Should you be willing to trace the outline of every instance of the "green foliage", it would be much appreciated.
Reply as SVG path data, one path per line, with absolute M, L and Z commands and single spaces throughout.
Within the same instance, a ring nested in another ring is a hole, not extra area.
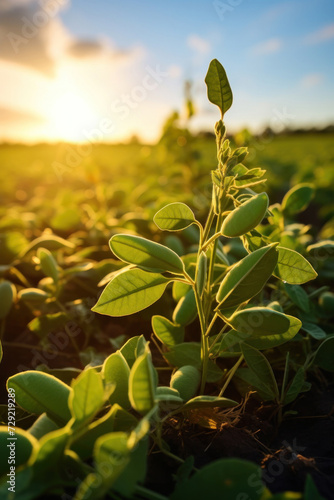
M 217 294 L 216 299 L 219 304 L 218 308 L 221 310 L 222 308 L 227 309 L 238 305 L 249 300 L 260 292 L 274 271 L 278 259 L 278 255 L 275 243 L 259 249 L 253 252 L 237 263 L 232 268 L 225 276 L 221 283 Z
M 282 207 L 283 211 L 290 215 L 295 214 L 301 212 L 306 209 L 310 202 L 313 196 L 314 190 L 312 185 L 306 184 L 300 184 L 289 190 L 286 194 L 283 199 L 282 203 Z
M 219 107 L 221 111 L 222 117 L 223 117 L 227 110 L 231 107 L 233 99 L 232 93 L 227 76 L 225 70 L 221 64 L 216 58 L 210 64 L 205 80 L 207 86 L 208 94 L 208 98 L 211 102 Z
M 1 306 L 0 315 L 0 320 L 1 320 L 6 317 L 11 309 L 13 302 L 14 302 L 16 293 L 15 288 L 10 282 L 6 281 L 2 281 L 0 284 L 0 302 Z
M 198 389 L 200 382 L 200 373 L 194 366 L 190 365 L 184 365 L 173 374 L 171 378 L 170 384 L 171 388 L 176 389 L 184 401 L 187 401 L 193 397 L 196 393 Z
M 162 316 L 152 316 L 152 328 L 155 334 L 160 341 L 167 346 L 172 346 L 183 342 L 184 338 L 184 328 L 171 322 L 166 318 Z
M 15 389 L 16 399 L 19 405 L 27 411 L 31 413 L 40 415 L 45 412 L 53 420 L 57 423 L 66 423 L 71 417 L 68 403 L 68 399 L 71 393 L 71 388 L 54 377 L 45 373 L 34 371 L 25 371 L 17 374 L 9 378 L 7 382 L 7 389 Z
M 326 285 L 333 274 L 332 222 L 323 228 L 318 242 L 309 233 L 309 226 L 293 221 L 318 196 L 308 179 L 298 178 L 299 183 L 286 194 L 281 204 L 269 205 L 269 197 L 263 190 L 265 170 L 253 164 L 246 167 L 247 147 L 234 147 L 234 141 L 227 139 L 223 116 L 232 104 L 232 92 L 223 66 L 214 59 L 205 78 L 209 100 L 220 108 L 222 119 L 215 124 L 217 168 L 208 175 L 207 167 L 212 161 L 205 142 L 180 127 L 176 113 L 167 122 L 158 148 L 126 146 L 141 167 L 139 178 L 124 169 L 130 162 L 124 157 L 112 183 L 97 166 L 105 163 L 101 157 L 96 165 L 86 164 L 76 175 L 86 175 L 85 189 L 64 189 L 56 200 L 51 195 L 45 210 L 33 203 L 28 214 L 19 206 L 15 215 L 5 215 L 0 224 L 1 259 L 0 264 L 0 326 L 5 349 L 10 335 L 27 327 L 41 350 L 52 355 L 52 338 L 65 344 L 53 343 L 66 361 L 74 355 L 84 368 L 50 368 L 44 363 L 33 370 L 19 372 L 8 379 L 7 390 L 15 390 L 16 402 L 21 407 L 24 430 L 17 427 L 16 499 L 23 500 L 71 495 L 75 500 L 113 498 L 166 498 L 145 488 L 148 454 L 151 449 L 166 454 L 169 460 L 184 461 L 169 449 L 164 426 L 173 425 L 181 434 L 184 421 L 210 426 L 216 417 L 225 419 L 224 411 L 237 415 L 246 392 L 271 405 L 270 412 L 279 424 L 284 416 L 283 409 L 310 388 L 309 372 L 333 372 L 334 344 L 329 324 L 333 308 L 333 295 L 326 286 L 319 290 L 305 284 L 319 276 Z M 291 493 L 273 495 L 262 485 L 260 467 L 240 459 L 216 460 L 193 474 L 193 459 L 182 463 L 178 483 L 170 499 L 214 497 L 235 498 L 241 493 L 252 499 L 289 498 Z M 90 308 L 98 286 L 105 286 L 92 311 L 118 318 L 139 312 L 160 300 L 170 282 L 172 288 L 155 308 L 152 323 L 154 352 L 144 336 L 148 313 L 138 314 L 129 328 L 91 313 Z M 310 478 L 305 485 L 304 498 L 321 498 Z M 0 497 L 9 498 L 4 476 L 0 485 Z M 237 400 L 223 396 L 233 382 Z M 151 163 L 165 166 L 158 180 Z M 7 429 L 1 428 L 0 439 L 5 447 Z M 62 237 L 43 229 L 43 224 L 59 231 Z M 108 343 L 104 328 L 116 331 Z M 193 112 L 191 98 L 187 94 L 189 119 Z M 111 258 L 106 242 L 109 233 L 111 250 L 116 258 Z M 8 464 L 2 457 L 1 472 L 6 473 Z M 159 230 L 178 233 L 162 235 L 152 223 L 152 218 Z M 208 207 L 207 196 L 211 188 L 212 198 Z M 180 195 L 188 204 L 176 201 Z M 157 314 L 160 305 L 164 315 Z
M 172 273 L 181 274 L 183 273 L 183 263 L 176 253 L 162 245 L 137 236 L 127 235 L 123 235 L 116 235 L 111 238 L 110 243 L 111 249 L 117 257 L 126 262 L 133 264 L 150 271 L 155 272 L 163 272 L 168 271 Z
M 238 459 L 221 459 L 204 467 L 189 480 L 183 483 L 179 486 L 171 497 L 171 500 L 181 500 L 187 498 L 191 498 L 194 500 L 200 500 L 204 498 L 211 500 L 217 497 L 217 491 L 224 498 L 237 498 L 240 492 L 252 500 L 261 500 L 265 488 L 261 480 L 261 469 L 256 465 L 246 461 Z M 252 486 L 252 481 L 248 481 L 250 477 L 260 479 L 256 482 L 256 486 Z
M 145 353 L 138 357 L 131 369 L 129 381 L 129 397 L 131 404 L 139 413 L 144 414 L 148 413 L 155 406 L 155 397 L 156 383 L 154 375 L 154 369 L 149 352 L 146 351 Z
M 103 365 L 102 371 L 105 383 L 112 386 L 115 384 L 115 388 L 109 398 L 110 403 L 117 403 L 125 409 L 130 408 L 130 403 L 128 397 L 128 382 L 130 371 L 129 366 L 121 352 L 112 353 L 105 361 Z
M 294 250 L 279 246 L 278 249 L 279 254 L 278 258 L 278 262 L 274 272 L 275 276 L 291 284 L 302 284 L 316 278 L 317 274 L 310 263 L 300 254 Z
M 171 280 L 157 273 L 149 273 L 140 269 L 132 269 L 115 276 L 111 282 L 107 285 L 93 309 L 94 311 L 111 316 L 122 316 L 132 314 L 145 308 L 157 301 L 162 295 L 167 285 Z
M 154 221 L 158 227 L 162 230 L 173 231 L 179 231 L 184 229 L 188 227 L 192 224 L 196 222 L 195 216 L 192 211 L 188 206 L 183 203 L 179 203 L 175 202 L 177 203 L 172 203 L 166 206 L 157 212 L 154 217 Z

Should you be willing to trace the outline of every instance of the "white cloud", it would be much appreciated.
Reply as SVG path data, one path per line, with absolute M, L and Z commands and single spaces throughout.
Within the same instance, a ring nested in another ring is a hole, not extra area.
M 209 41 L 197 35 L 189 35 L 187 39 L 187 45 L 199 55 L 204 55 L 209 53 L 211 49 L 211 45 Z
M 34 0 L 0 0 L 1 17 L 0 22 L 0 59 L 8 61 L 31 68 L 49 77 L 54 77 L 58 66 L 63 60 L 69 57 L 73 60 L 77 60 L 102 58 L 112 60 L 132 60 L 135 50 L 118 50 L 109 39 L 83 38 L 78 38 L 68 31 L 62 22 L 60 15 L 61 10 L 70 5 L 70 0 L 57 0 L 41 2 Z
M 313 74 L 308 74 L 303 77 L 301 81 L 301 85 L 306 88 L 312 88 L 320 84 L 324 79 L 324 75 L 320 73 L 311 73 Z
M 266 40 L 256 45 L 251 48 L 251 52 L 255 55 L 262 55 L 271 54 L 277 52 L 282 48 L 283 44 L 282 40 L 278 38 L 272 38 L 267 40 Z
M 316 31 L 312 33 L 311 33 L 305 37 L 304 42 L 307 44 L 316 44 L 320 43 L 325 42 L 334 38 L 334 23 L 327 25 Z

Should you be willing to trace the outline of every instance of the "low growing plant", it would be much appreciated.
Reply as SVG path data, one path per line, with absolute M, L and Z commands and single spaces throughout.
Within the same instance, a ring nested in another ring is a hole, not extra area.
M 263 235 L 255 229 L 266 218 L 273 218 L 274 214 L 269 209 L 269 199 L 265 192 L 255 193 L 252 188 L 262 185 L 265 171 L 259 168 L 248 169 L 243 163 L 247 155 L 247 148 L 242 147 L 232 150 L 225 131 L 224 116 L 232 104 L 232 92 L 224 68 L 216 59 L 210 63 L 206 79 L 209 100 L 220 108 L 221 116 L 215 127 L 218 167 L 211 172 L 212 184 L 212 197 L 210 210 L 204 226 L 198 221 L 190 208 L 182 202 L 171 203 L 159 210 L 154 217 L 154 222 L 162 231 L 184 231 L 197 226 L 197 252 L 180 257 L 171 249 L 137 235 L 117 234 L 110 239 L 110 247 L 114 255 L 129 265 L 115 274 L 102 293 L 93 311 L 111 316 L 123 316 L 135 313 L 151 305 L 161 297 L 169 283 L 173 283 L 173 298 L 178 301 L 171 320 L 163 316 L 154 316 L 151 321 L 154 334 L 163 346 L 163 356 L 171 366 L 178 368 L 178 385 L 183 377 L 191 389 L 188 393 L 204 395 L 207 383 L 224 380 L 219 395 L 221 396 L 242 362 L 246 361 L 249 371 L 248 381 L 254 383 L 261 379 L 271 399 L 282 405 L 284 398 L 279 392 L 270 364 L 261 351 L 278 346 L 294 338 L 302 324 L 298 318 L 285 314 L 276 307 L 253 306 L 249 302 L 260 295 L 271 276 L 293 285 L 305 283 L 317 275 L 309 262 L 298 252 L 280 245 L 275 238 L 275 230 L 271 239 L 269 230 Z M 247 253 L 246 257 L 232 263 L 224 251 L 222 237 L 228 242 L 236 238 L 240 239 Z M 200 342 L 184 342 L 185 327 L 199 317 L 201 336 Z M 228 372 L 221 369 L 214 360 L 226 356 L 239 358 Z M 190 365 L 200 371 L 200 382 L 197 387 L 198 376 L 189 376 Z M 176 384 L 175 373 L 172 377 L 172 384 Z M 287 201 L 285 209 L 292 204 Z
M 212 60 L 206 78 L 209 100 L 218 106 L 222 115 L 215 128 L 216 135 L 218 166 L 212 173 L 212 202 L 204 227 L 188 206 L 180 202 L 171 203 L 157 212 L 153 220 L 162 231 L 190 231 L 197 250 L 181 257 L 170 248 L 137 235 L 116 233 L 110 240 L 111 251 L 128 266 L 120 268 L 112 262 L 112 277 L 92 310 L 110 316 L 124 316 L 138 312 L 157 301 L 171 282 L 176 305 L 171 319 L 161 315 L 152 316 L 152 327 L 159 351 L 167 364 L 166 371 L 172 372 L 168 385 L 159 384 L 159 371 L 153 364 L 149 342 L 141 335 L 135 335 L 97 367 L 88 366 L 80 373 L 72 369 L 58 370 L 57 376 L 32 369 L 14 375 L 7 380 L 8 393 L 24 411 L 22 420 L 37 415 L 29 429 L 16 428 L 17 445 L 15 494 L 8 490 L 6 472 L 8 468 L 6 457 L 0 460 L 1 475 L 0 488 L 1 498 L 28 500 L 47 497 L 80 500 L 112 498 L 167 500 L 165 496 L 144 487 L 149 442 L 170 458 L 181 464 L 176 477 L 176 487 L 169 499 L 216 497 L 218 490 L 224 498 L 235 498 L 240 492 L 256 500 L 278 498 L 269 492 L 261 480 L 261 468 L 238 458 L 218 460 L 195 472 L 193 458 L 182 459 L 174 454 L 163 438 L 163 425 L 176 415 L 186 416 L 212 408 L 235 410 L 237 402 L 223 396 L 232 379 L 241 390 L 251 386 L 263 400 L 275 400 L 281 418 L 283 408 L 309 387 L 305 379 L 306 370 L 314 363 L 332 371 L 333 337 L 328 336 L 315 352 L 306 349 L 305 363 L 299 367 L 292 363 L 289 349 L 284 354 L 283 380 L 276 376 L 264 351 L 280 348 L 296 337 L 301 326 L 300 319 L 285 313 L 278 302 L 268 300 L 264 306 L 264 289 L 269 280 L 272 288 L 279 281 L 296 288 L 286 291 L 292 302 L 296 305 L 299 285 L 315 278 L 316 273 L 309 262 L 299 253 L 276 240 L 277 232 L 259 224 L 265 219 L 274 217 L 266 192 L 255 193 L 252 188 L 262 184 L 264 171 L 259 168 L 248 169 L 243 163 L 247 155 L 247 148 L 232 150 L 225 136 L 224 116 L 232 104 L 232 92 L 224 69 L 217 60 Z M 46 306 L 55 305 L 65 314 L 59 298 L 64 272 L 47 248 L 47 240 L 38 245 L 36 260 L 47 279 L 45 288 L 19 291 L 21 301 L 43 303 L 44 314 L 53 322 L 55 312 Z M 9 282 L 2 282 L 0 292 L 5 304 L 1 320 L 5 318 L 13 303 L 15 291 Z M 222 241 L 242 243 L 243 257 L 234 260 L 225 252 Z M 197 319 L 200 325 L 200 339 L 185 342 L 185 327 Z M 305 498 L 321 498 L 309 476 L 305 488 Z M 0 440 L 4 448 L 8 437 L 8 426 L 1 426 Z M 214 382 L 218 388 L 214 394 L 208 392 L 207 382 Z M 279 498 L 291 498 L 290 494 L 281 493 Z

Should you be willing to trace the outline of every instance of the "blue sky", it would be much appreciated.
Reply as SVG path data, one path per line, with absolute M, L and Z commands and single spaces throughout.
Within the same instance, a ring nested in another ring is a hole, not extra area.
M 193 80 L 193 92 L 197 113 L 192 124 L 194 129 L 211 128 L 219 113 L 207 102 L 204 79 L 210 59 L 217 58 L 225 66 L 234 94 L 234 103 L 225 120 L 232 131 L 246 125 L 256 131 L 268 124 L 276 126 L 322 125 L 334 121 L 333 101 L 334 5 L 333 0 L 273 0 L 157 1 L 58 0 L 49 0 L 59 3 L 57 11 L 29 42 L 20 46 L 21 53 L 0 52 L 0 76 L 10 90 L 0 101 L 0 107 L 7 115 L 7 126 L 0 122 L 0 135 L 12 138 L 11 128 L 17 119 L 16 134 L 23 136 L 31 117 L 28 140 L 37 140 L 39 135 L 52 140 L 62 138 L 84 141 L 92 130 L 101 128 L 100 121 L 106 117 L 113 122 L 113 131 L 102 131 L 103 140 L 119 140 L 135 133 L 147 140 L 158 138 L 163 121 L 173 109 L 182 109 L 184 79 Z M 12 0 L 7 10 L 7 29 L 19 33 L 22 29 L 22 12 L 29 7 L 28 18 L 33 20 L 41 4 L 33 0 Z M 158 67 L 166 74 L 157 85 L 142 93 L 138 90 L 151 70 Z M 17 84 L 19 69 L 23 70 L 21 78 L 27 82 L 26 100 Z M 135 96 L 135 103 L 126 104 L 129 112 L 120 113 L 126 95 Z M 18 5 L 16 29 L 10 16 L 14 4 Z M 62 110 L 73 115 L 73 120 L 62 121 Z M 38 86 L 39 94 L 33 97 L 33 89 Z M 42 59 L 37 50 L 45 52 Z

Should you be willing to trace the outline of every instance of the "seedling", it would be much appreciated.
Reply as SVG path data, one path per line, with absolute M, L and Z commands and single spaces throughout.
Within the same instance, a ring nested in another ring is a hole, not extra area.
M 135 313 L 151 305 L 161 297 L 169 283 L 173 283 L 173 296 L 178 301 L 172 319 L 156 316 L 152 320 L 152 327 L 156 336 L 163 345 L 163 355 L 169 363 L 179 369 L 172 377 L 171 387 L 179 386 L 181 379 L 189 380 L 189 365 L 200 372 L 199 394 L 204 394 L 207 381 L 218 381 L 224 378 L 224 373 L 214 361 L 233 349 L 239 359 L 225 379 L 220 395 L 226 390 L 226 384 L 245 358 L 250 369 L 263 356 L 258 350 L 279 345 L 293 338 L 301 327 L 301 323 L 298 319 L 267 307 L 249 307 L 249 302 L 261 292 L 272 275 L 288 283 L 303 283 L 316 277 L 314 269 L 302 255 L 257 232 L 256 228 L 265 218 L 272 217 L 267 194 L 254 192 L 253 187 L 262 186 L 264 171 L 259 168 L 248 169 L 243 162 L 247 155 L 247 148 L 242 147 L 232 150 L 225 133 L 224 116 L 231 106 L 233 100 L 231 88 L 224 69 L 217 60 L 212 60 L 205 79 L 209 100 L 220 108 L 221 118 L 215 125 L 218 166 L 211 172 L 212 184 L 212 200 L 207 220 L 204 226 L 196 219 L 192 210 L 183 203 L 175 202 L 164 207 L 155 214 L 154 221 L 162 231 L 183 231 L 193 225 L 198 228 L 197 253 L 180 257 L 171 249 L 136 235 L 118 234 L 111 238 L 110 247 L 116 257 L 128 264 L 128 268 L 120 270 L 106 286 L 93 310 L 99 313 L 111 316 L 122 316 Z M 240 238 L 249 255 L 235 263 L 230 263 L 224 252 L 222 242 L 233 238 Z M 201 342 L 183 343 L 185 326 L 192 323 L 198 316 L 201 330 Z M 292 193 L 283 203 L 286 212 L 295 204 Z M 195 385 L 188 390 L 190 395 L 196 389 Z M 255 358 L 248 353 L 256 352 Z

